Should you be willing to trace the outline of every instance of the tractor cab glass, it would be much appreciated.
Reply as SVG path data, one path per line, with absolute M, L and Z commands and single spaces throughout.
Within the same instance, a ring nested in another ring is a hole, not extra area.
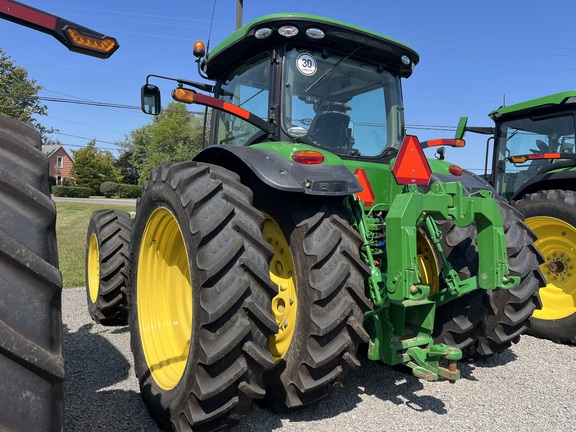
M 404 136 L 404 127 L 399 77 L 378 66 L 360 62 L 344 56 L 305 49 L 292 48 L 287 51 L 284 62 L 283 129 L 289 136 L 300 137 L 302 141 L 344 156 L 355 156 L 374 157 L 379 155 L 388 147 L 399 148 Z
M 322 148 L 343 156 L 356 157 L 378 157 L 388 148 L 398 149 L 404 137 L 404 125 L 400 78 L 380 65 L 361 62 L 352 58 L 354 52 L 344 55 L 295 47 L 288 45 L 278 50 L 283 54 L 279 63 L 271 61 L 271 53 L 267 52 L 252 59 L 230 72 L 219 84 L 219 98 L 249 111 L 267 121 L 278 126 L 277 140 L 299 142 Z M 215 144 L 250 145 L 265 140 L 267 135 L 256 127 L 239 118 L 221 111 L 215 111 L 213 124 Z M 281 86 L 272 84 L 281 91 L 270 93 L 270 83 L 282 82 Z
M 219 91 L 221 100 L 228 102 L 249 111 L 265 120 L 268 120 L 269 87 L 270 77 L 270 55 L 266 53 L 246 62 L 232 72 L 221 84 Z M 214 129 L 214 144 L 243 145 L 250 145 L 267 135 L 255 126 L 238 117 L 220 110 L 214 110 L 212 115 L 216 118 L 213 124 Z
M 502 122 L 498 128 L 496 148 L 497 167 L 494 174 L 495 185 L 498 192 L 508 199 L 527 182 L 535 176 L 555 168 L 554 164 L 561 163 L 562 159 L 546 157 L 553 153 L 567 154 L 575 154 L 575 117 L 571 114 L 552 117 L 548 116 L 543 118 L 524 118 Z M 529 156 L 525 158 L 519 158 L 513 156 Z

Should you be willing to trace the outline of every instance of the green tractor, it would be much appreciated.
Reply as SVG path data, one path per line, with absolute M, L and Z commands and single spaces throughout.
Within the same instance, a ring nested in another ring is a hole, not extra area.
M 215 84 L 175 79 L 174 100 L 211 107 L 209 144 L 192 161 L 163 164 L 145 181 L 133 223 L 123 212 L 105 211 L 93 215 L 87 238 L 87 293 L 92 315 L 101 322 L 129 324 L 136 371 L 146 406 L 162 429 L 211 431 L 232 426 L 248 412 L 253 399 L 262 399 L 277 411 L 303 407 L 325 399 L 350 370 L 360 367 L 359 346 L 367 344 L 367 358 L 410 368 L 418 378 L 458 380 L 457 360 L 499 353 L 517 341 L 534 309 L 539 306 L 538 288 L 543 283 L 533 236 L 516 210 L 492 195 L 489 184 L 451 164 L 425 159 L 422 147 L 445 143 L 441 139 L 424 143 L 405 133 L 401 80 L 410 76 L 420 57 L 411 48 L 373 32 L 334 20 L 301 14 L 277 14 L 258 19 L 237 30 L 206 55 L 203 44 L 194 45 L 200 74 Z M 142 109 L 148 114 L 160 113 L 160 90 L 149 80 L 167 77 L 150 75 L 142 89 Z
M 540 289 L 542 308 L 534 312 L 529 331 L 531 334 L 561 343 L 576 343 L 576 273 L 574 266 L 576 259 L 576 154 L 575 145 L 576 123 L 576 91 L 568 91 L 500 108 L 488 114 L 495 123 L 495 127 L 466 127 L 466 118 L 462 119 L 456 135 L 461 138 L 465 131 L 489 134 L 486 155 L 486 164 L 490 148 L 492 152 L 491 173 L 488 177 L 486 166 L 485 175 L 499 194 L 511 202 L 526 218 L 526 223 L 539 237 L 535 243 L 545 260 L 540 267 L 546 279 L 546 286 Z
M 56 238 L 56 207 L 50 196 L 48 160 L 42 149 L 41 135 L 31 125 L 0 115 L 0 192 L 1 214 L 0 241 L 0 374 L 2 381 L 0 388 L 0 430 L 26 431 L 41 430 L 60 431 L 64 429 L 64 386 L 65 366 L 63 348 L 64 342 L 61 313 L 62 278 L 59 268 Z M 73 51 L 101 58 L 108 58 L 119 46 L 116 40 L 74 23 L 20 3 L 7 0 L 1 0 L 0 5 L 0 19 L 5 19 L 52 36 Z

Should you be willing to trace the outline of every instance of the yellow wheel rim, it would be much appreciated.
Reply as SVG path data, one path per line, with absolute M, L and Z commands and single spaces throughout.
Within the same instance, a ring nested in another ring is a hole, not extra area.
M 137 276 L 137 298 L 138 320 L 141 341 L 147 365 L 156 384 L 164 390 L 171 390 L 178 384 L 184 373 L 187 361 L 192 331 L 192 288 L 188 256 L 181 230 L 173 214 L 167 208 L 158 208 L 150 215 L 142 236 L 139 256 Z
M 99 251 L 98 240 L 96 234 L 92 233 L 89 242 L 87 256 L 87 279 L 89 295 L 92 303 L 96 303 L 98 298 L 100 278 L 100 266 Z
M 270 276 L 273 282 L 278 285 L 279 289 L 278 295 L 272 299 L 272 308 L 273 314 L 279 326 L 279 333 L 270 338 L 269 347 L 276 363 L 280 362 L 287 352 L 289 348 L 295 329 L 297 309 L 297 299 L 295 269 L 289 245 L 281 229 L 275 221 L 266 215 L 266 219 L 263 232 L 263 238 L 274 247 L 274 255 L 270 264 Z
M 440 268 L 437 257 L 434 252 L 434 247 L 428 237 L 418 230 L 417 235 L 417 257 L 418 269 L 422 284 L 430 286 L 430 295 L 437 293 L 439 288 L 439 278 Z
M 546 279 L 547 285 L 539 290 L 543 306 L 541 310 L 536 310 L 533 315 L 536 319 L 551 320 L 564 318 L 576 313 L 576 274 L 574 270 L 574 264 L 576 260 L 576 228 L 562 220 L 553 217 L 543 216 L 526 218 L 526 223 L 536 234 L 538 238 L 535 244 L 543 256 L 545 261 L 540 267 Z

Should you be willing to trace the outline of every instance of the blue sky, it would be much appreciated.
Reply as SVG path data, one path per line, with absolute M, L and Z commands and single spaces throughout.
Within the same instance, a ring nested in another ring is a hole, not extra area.
M 244 0 L 244 23 L 265 14 L 283 12 L 299 12 L 321 15 L 370 29 L 408 44 L 420 54 L 420 62 L 412 76 L 403 82 L 408 132 L 419 136 L 421 140 L 453 136 L 453 130 L 443 130 L 445 126 L 455 127 L 461 114 L 469 116 L 469 125 L 485 126 L 492 125 L 487 113 L 502 105 L 504 100 L 508 105 L 529 99 L 576 88 L 576 36 L 572 22 L 576 12 L 576 3 L 572 0 L 559 0 L 549 3 L 514 0 L 496 1 L 362 1 L 304 1 Z M 192 54 L 192 46 L 196 40 L 208 40 L 214 1 L 197 1 L 103 0 L 99 2 L 48 0 L 26 3 L 117 38 L 121 47 L 108 61 L 71 53 L 53 38 L 0 19 L 0 45 L 7 54 L 44 88 L 39 95 L 50 98 L 75 99 L 139 107 L 140 88 L 149 73 L 199 80 Z M 133 130 L 152 120 L 137 109 L 124 109 L 51 102 L 47 102 L 48 116 L 40 119 L 45 126 L 57 128 L 60 133 L 52 135 L 73 151 L 85 145 L 89 139 L 96 139 L 99 148 L 116 150 L 114 143 L 121 140 Z M 466 149 L 447 149 L 447 159 L 477 172 L 483 169 L 485 138 L 468 134 Z M 235 29 L 236 0 L 216 0 L 211 39 L 212 48 Z M 171 86 L 167 83 L 160 85 L 167 96 Z

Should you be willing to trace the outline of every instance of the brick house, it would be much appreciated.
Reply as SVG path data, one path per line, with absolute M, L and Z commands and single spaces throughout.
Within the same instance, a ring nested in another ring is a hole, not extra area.
M 65 178 L 70 178 L 70 171 L 73 165 L 73 159 L 68 153 L 62 145 L 42 145 L 42 151 L 47 155 L 49 162 L 49 176 L 54 177 L 56 181 L 56 185 L 62 185 Z

